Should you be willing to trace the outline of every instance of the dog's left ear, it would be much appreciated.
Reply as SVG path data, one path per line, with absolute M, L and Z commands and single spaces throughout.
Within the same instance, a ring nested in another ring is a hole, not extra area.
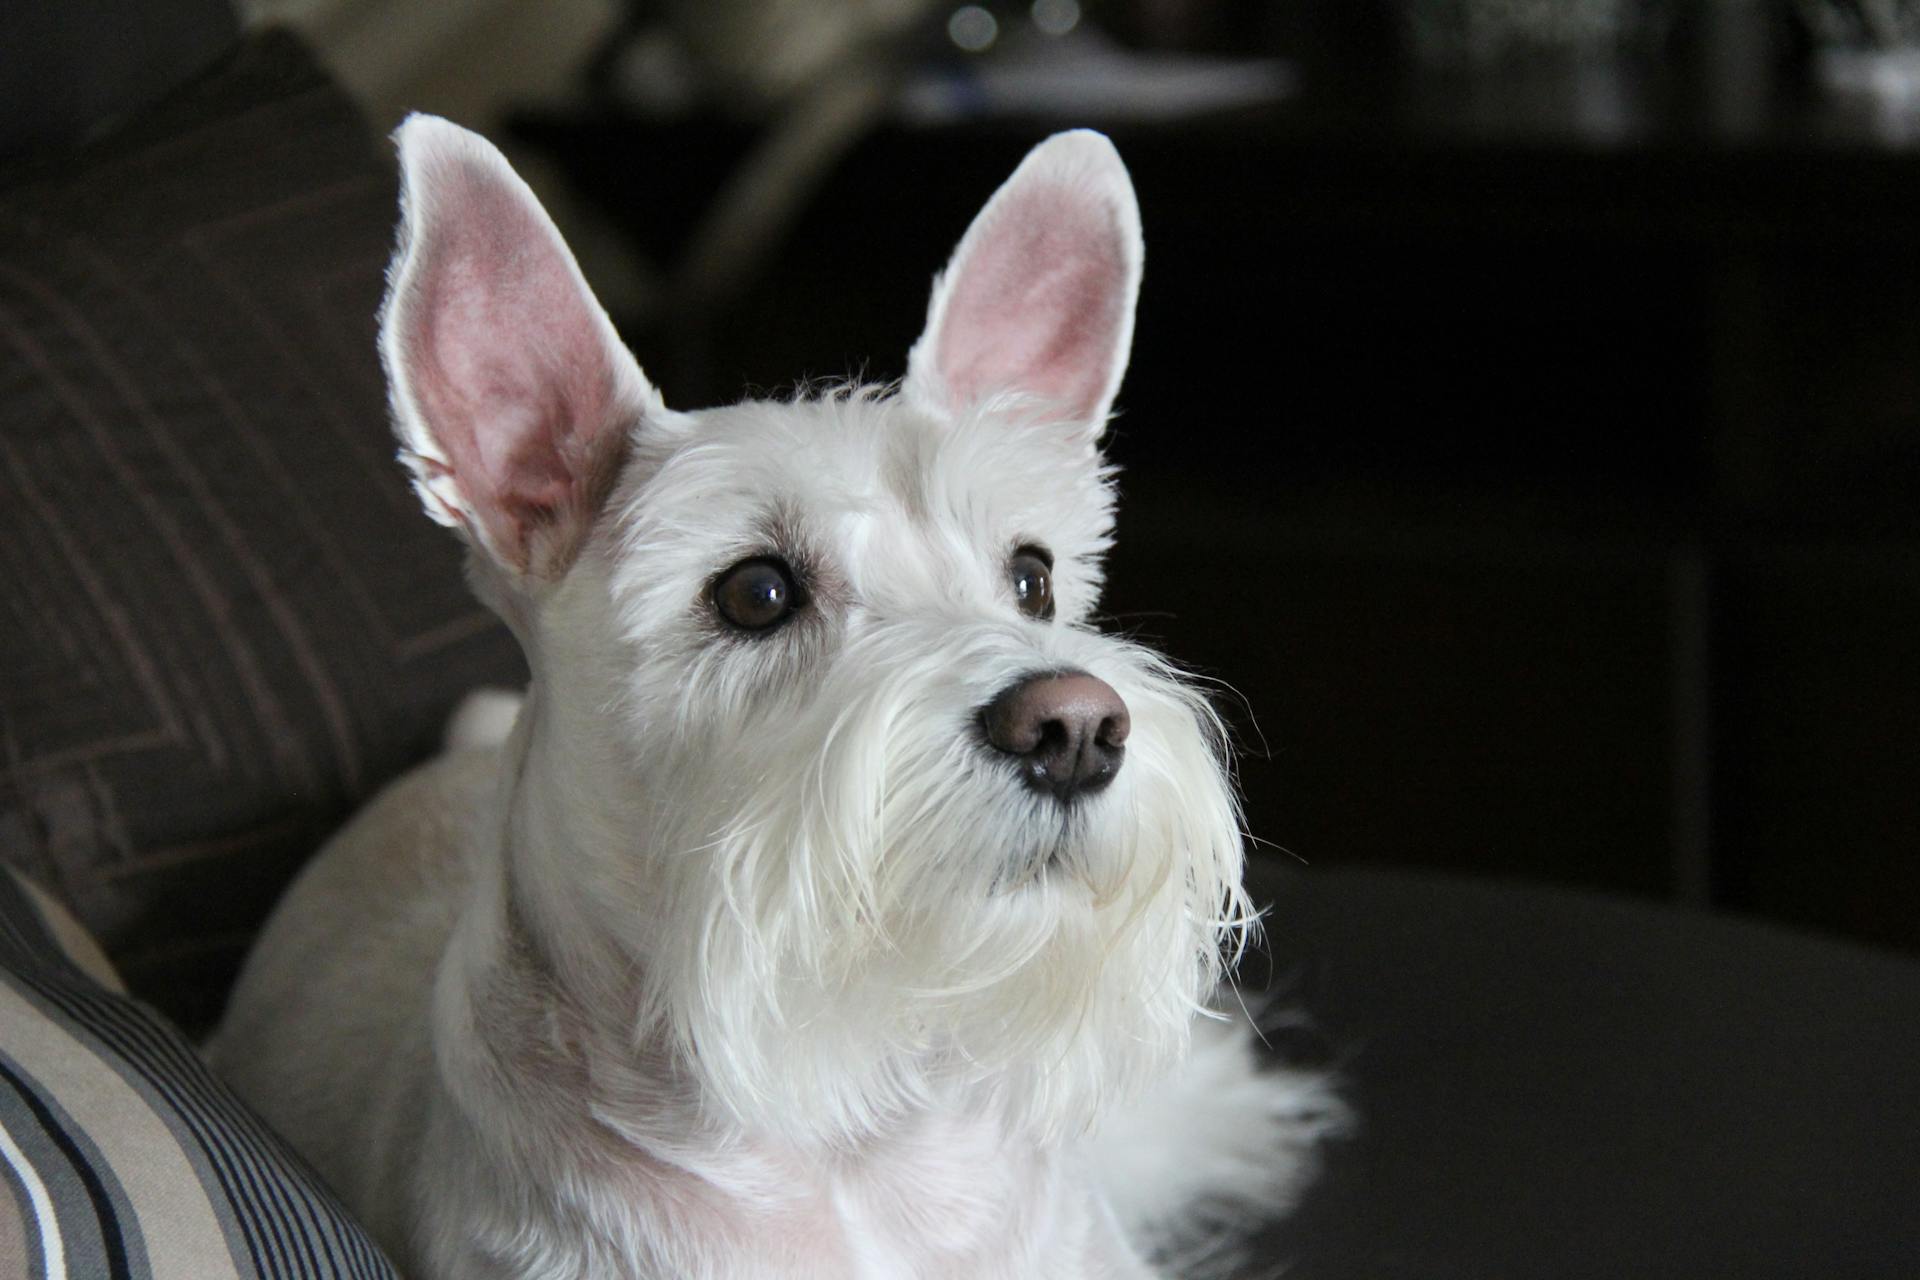
M 533 194 L 491 143 L 442 119 L 416 114 L 397 131 L 402 181 L 402 225 L 382 315 L 380 343 L 402 455 L 429 515 L 460 530 L 515 581 L 553 579 L 564 574 L 616 478 L 631 429 L 665 409 L 587 286 L 569 249 Z
M 943 415 L 959 416 L 998 395 L 1009 393 L 1029 398 L 1050 416 L 1085 425 L 1096 435 L 1104 426 L 1127 363 L 1143 259 L 1139 212 L 1131 181 L 1111 142 L 1099 133 L 1081 130 L 1054 135 L 1033 150 L 978 215 L 933 287 L 926 330 L 910 352 L 904 391 L 910 400 Z

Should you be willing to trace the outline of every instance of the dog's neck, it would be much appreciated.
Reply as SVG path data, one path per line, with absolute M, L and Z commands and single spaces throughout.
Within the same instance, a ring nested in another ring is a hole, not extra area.
M 731 1117 L 710 1102 L 672 1040 L 619 1015 L 634 1003 L 619 949 L 550 927 L 553 911 L 574 909 L 541 899 L 540 889 L 554 878 L 527 874 L 529 859 L 591 856 L 580 816 L 539 803 L 536 782 L 556 762 L 539 758 L 537 726 L 524 723 L 503 754 L 501 805 L 485 855 L 441 969 L 435 993 L 435 1058 L 456 1113 L 451 1122 L 484 1147 L 486 1157 L 536 1185 L 617 1187 L 630 1205 L 702 1220 L 702 1237 L 735 1239 L 744 1256 L 788 1257 L 795 1241 L 811 1241 L 824 1275 L 845 1275 L 850 1241 L 898 1241 L 904 1259 L 928 1214 L 943 1222 L 950 1246 L 1030 1249 L 1085 1210 L 1051 1208 L 1070 1186 L 1065 1155 L 1014 1138 L 989 1119 L 936 1108 L 898 1116 L 882 1129 L 811 1147 Z
M 701 1073 L 646 999 L 647 935 L 668 925 L 643 914 L 655 904 L 603 891 L 610 877 L 657 851 L 626 846 L 624 779 L 605 763 L 619 754 L 604 743 L 580 743 L 567 712 L 568 698 L 594 698 L 594 691 L 540 683 L 537 676 L 526 707 L 502 752 L 500 782 L 468 903 L 460 918 L 436 987 L 436 1016 L 457 1051 L 445 1054 L 447 1071 L 470 1078 L 454 1094 L 469 1107 L 531 1106 L 550 1124 L 592 1118 L 629 1142 L 682 1144 L 697 1132 L 704 1144 L 798 1151 L 808 1144 L 735 1117 L 703 1092 Z M 818 1145 L 845 1153 L 888 1134 L 871 1131 L 819 1134 Z M 543 1082 L 527 1098 L 507 1099 L 494 1092 L 500 1080 Z

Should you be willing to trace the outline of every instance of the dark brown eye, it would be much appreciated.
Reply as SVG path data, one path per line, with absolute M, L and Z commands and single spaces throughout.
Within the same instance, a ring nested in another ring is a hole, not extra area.
M 1048 620 L 1054 614 L 1054 604 L 1051 579 L 1052 557 L 1043 548 L 1027 546 L 1016 551 L 1009 563 L 1009 574 L 1018 608 L 1027 616 Z
M 714 606 L 725 622 L 739 630 L 753 632 L 765 631 L 782 623 L 805 601 L 789 567 L 777 557 L 754 557 L 732 566 L 715 581 L 711 591 Z

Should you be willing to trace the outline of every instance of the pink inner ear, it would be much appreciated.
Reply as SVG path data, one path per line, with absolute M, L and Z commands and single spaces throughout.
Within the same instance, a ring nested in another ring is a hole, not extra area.
M 1109 208 L 1057 183 L 1022 192 L 1001 209 L 962 262 L 956 263 L 939 339 L 938 368 L 956 404 L 973 404 L 997 392 L 1018 391 L 1039 396 L 1077 421 L 1099 414 L 1111 389 L 1130 302 L 1123 237 Z
M 418 256 L 400 338 L 414 401 L 448 460 L 459 488 L 498 549 L 526 569 L 530 538 L 538 528 L 579 516 L 618 454 L 606 437 L 621 430 L 615 379 L 596 309 L 544 216 L 523 193 L 464 156 L 435 156 L 436 171 L 413 178 L 429 203 L 411 250 Z

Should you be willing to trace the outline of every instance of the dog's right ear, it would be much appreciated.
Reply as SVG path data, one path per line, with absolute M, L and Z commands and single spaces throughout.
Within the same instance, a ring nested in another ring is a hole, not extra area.
M 381 321 L 380 345 L 402 457 L 430 516 L 461 531 L 514 578 L 553 579 L 565 573 L 618 473 L 630 432 L 643 418 L 665 412 L 658 396 L 620 340 L 545 210 L 496 149 L 477 135 L 436 117 L 414 115 L 398 129 L 402 220 Z

